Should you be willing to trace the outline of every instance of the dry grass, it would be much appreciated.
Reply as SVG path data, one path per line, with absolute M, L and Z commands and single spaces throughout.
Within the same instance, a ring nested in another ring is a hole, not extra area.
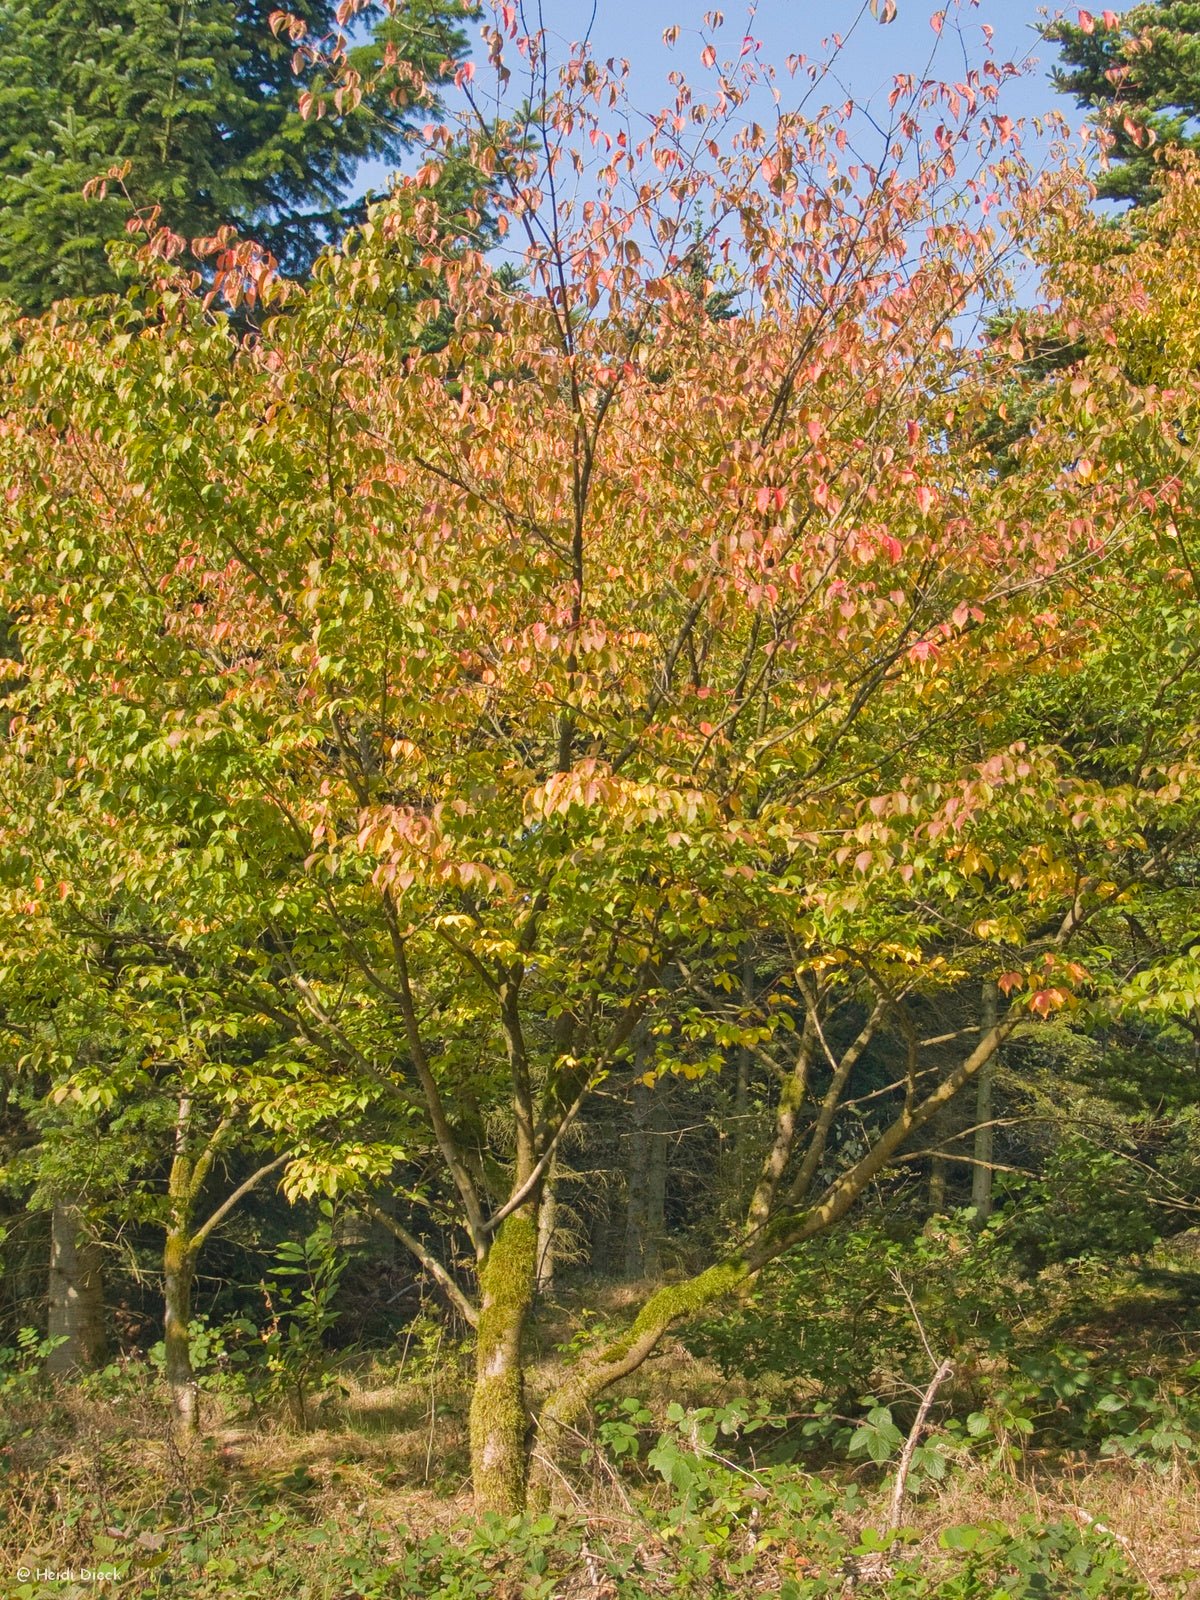
M 0 1480 L 0 1543 L 7 1566 L 87 1561 L 87 1538 L 112 1522 L 170 1533 L 191 1520 L 226 1516 L 248 1528 L 265 1507 L 289 1509 L 312 1525 L 330 1521 L 350 1529 L 368 1522 L 398 1558 L 406 1542 L 449 1531 L 470 1512 L 466 1430 L 467 1388 L 460 1362 L 399 1372 L 367 1366 L 342 1374 L 338 1387 L 315 1401 L 312 1430 L 298 1434 L 273 1417 L 253 1417 L 220 1400 L 206 1401 L 206 1436 L 180 1442 L 149 1374 L 132 1375 L 116 1404 L 68 1388 L 22 1402 L 28 1414 L 3 1456 L 7 1475 Z M 907 1500 L 903 1516 L 933 1574 L 947 1561 L 937 1539 L 947 1526 L 982 1523 L 1014 1528 L 1026 1517 L 1045 1522 L 1068 1518 L 1116 1542 L 1152 1596 L 1200 1600 L 1200 1582 L 1185 1590 L 1179 1574 L 1200 1570 L 1200 1482 L 1193 1470 L 1161 1475 L 1123 1461 L 1029 1453 L 1020 1472 L 965 1466 L 934 1492 Z M 643 1545 L 651 1570 L 671 1555 L 643 1512 L 648 1502 L 665 1502 L 669 1491 L 656 1482 L 638 1484 L 594 1453 L 588 1465 L 560 1478 L 561 1509 L 579 1515 L 600 1541 Z M 690 1406 L 722 1404 L 739 1388 L 710 1366 L 671 1346 L 637 1375 L 636 1391 L 658 1417 L 674 1399 Z M 565 1311 L 532 1376 L 537 1389 L 550 1386 L 562 1362 L 556 1347 L 576 1331 Z M 857 1469 L 864 1491 L 861 1526 L 883 1526 L 887 1494 L 872 1471 Z
M 1154 1591 L 1175 1594 L 1179 1573 L 1200 1570 L 1200 1481 L 1192 1470 L 1163 1475 L 1120 1462 L 1057 1458 L 1019 1474 L 965 1470 L 953 1475 L 937 1496 L 908 1502 L 904 1520 L 923 1534 L 923 1547 L 934 1560 L 939 1533 L 948 1525 L 992 1523 L 1011 1528 L 1030 1515 L 1042 1523 L 1065 1518 L 1102 1533 L 1119 1545 L 1134 1570 Z M 1199 1579 L 1188 1593 L 1200 1600 Z

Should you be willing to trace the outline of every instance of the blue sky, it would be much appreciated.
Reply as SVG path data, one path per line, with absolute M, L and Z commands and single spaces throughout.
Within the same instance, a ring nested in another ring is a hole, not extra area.
M 922 73 L 935 44 L 939 53 L 934 69 L 937 75 L 955 76 L 955 61 L 961 66 L 962 50 L 948 25 L 938 41 L 928 20 L 943 0 L 896 0 L 896 19 L 884 26 L 872 18 L 863 0 L 761 0 L 757 6 L 726 4 L 723 35 L 735 44 L 746 32 L 762 42 L 765 58 L 781 65 L 788 53 L 803 53 L 818 59 L 829 52 L 821 43 L 835 33 L 850 35 L 838 68 L 847 93 L 863 104 L 890 88 L 892 76 L 899 71 Z M 635 100 L 664 98 L 666 73 L 677 64 L 693 71 L 698 65 L 700 19 L 709 7 L 700 0 L 595 0 L 591 36 L 597 56 L 619 55 L 630 61 Z M 975 55 L 982 45 L 981 23 L 994 28 L 993 46 L 999 59 L 1023 60 L 1033 54 L 1048 62 L 1053 52 L 1039 42 L 1033 26 L 1047 9 L 1026 0 L 982 0 L 978 7 L 961 11 L 966 47 Z M 593 0 L 542 0 L 546 30 L 566 43 L 586 33 L 593 15 Z M 1047 84 L 1044 64 L 1013 93 L 1009 114 L 1036 114 L 1054 103 L 1065 104 Z M 681 27 L 680 41 L 672 51 L 663 46 L 662 33 L 669 24 Z
M 865 106 L 886 95 L 896 72 L 958 78 L 965 58 L 977 65 L 983 58 L 983 24 L 994 29 L 992 48 L 998 61 L 1029 62 L 1027 75 L 1004 86 L 1002 109 L 1016 121 L 1056 109 L 1077 123 L 1082 117 L 1071 101 L 1053 92 L 1046 75 L 1056 53 L 1037 38 L 1035 23 L 1060 10 L 1024 0 L 964 0 L 956 23 L 935 36 L 929 18 L 942 0 L 896 0 L 896 19 L 884 26 L 871 17 L 866 0 L 759 0 L 759 4 L 728 3 L 721 35 L 735 55 L 745 33 L 761 42 L 763 58 L 780 66 L 792 52 L 823 60 L 829 55 L 831 34 L 849 36 L 838 57 L 837 78 L 846 96 Z M 562 55 L 570 43 L 588 34 L 597 57 L 617 56 L 629 61 L 631 99 L 644 110 L 659 107 L 670 97 L 666 74 L 676 67 L 698 77 L 702 19 L 712 0 L 542 0 L 542 17 L 546 31 Z M 381 187 L 386 180 L 386 169 L 372 164 L 362 169 L 361 184 Z M 674 24 L 681 28 L 678 42 L 672 50 L 663 45 L 663 30 Z M 537 0 L 527 0 L 528 14 L 536 16 Z M 1074 19 L 1079 9 L 1070 6 L 1065 13 Z

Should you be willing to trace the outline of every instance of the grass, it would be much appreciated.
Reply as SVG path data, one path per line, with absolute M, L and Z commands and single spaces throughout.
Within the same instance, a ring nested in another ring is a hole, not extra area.
M 474 1527 L 466 1473 L 465 1390 L 440 1379 L 389 1383 L 385 1371 L 365 1367 L 324 1398 L 313 1430 L 297 1435 L 269 1416 L 253 1422 L 210 1397 L 206 1436 L 180 1443 L 147 1371 L 127 1374 L 120 1400 L 63 1389 L 26 1395 L 10 1409 L 4 1453 L 3 1563 L 11 1570 L 118 1569 L 119 1577 L 78 1584 L 33 1580 L 17 1586 L 19 1600 L 167 1594 L 199 1600 L 222 1592 L 319 1600 L 422 1593 L 403 1574 L 418 1552 L 463 1544 L 463 1530 Z M 1200 1480 L 1184 1467 L 1164 1476 L 1123 1462 L 1032 1454 L 1010 1470 L 969 1466 L 905 1504 L 905 1555 L 936 1585 L 951 1571 L 952 1559 L 939 1542 L 948 1526 L 1069 1522 L 1122 1560 L 1151 1599 L 1200 1600 Z M 689 1594 L 688 1555 L 679 1553 L 681 1519 L 672 1489 L 641 1468 L 630 1470 L 597 1454 L 562 1492 L 565 1521 L 586 1529 L 593 1563 L 599 1550 L 641 1563 L 645 1594 Z M 880 1475 L 859 1469 L 841 1475 L 857 1492 L 827 1512 L 847 1550 L 864 1528 L 883 1524 L 886 1495 Z M 819 1559 L 801 1537 L 780 1537 L 741 1592 L 755 1595 L 817 1572 Z M 747 1528 L 771 1526 L 769 1498 L 752 1467 L 740 1468 L 744 1527 L 723 1558 L 726 1566 L 746 1555 Z M 515 1538 L 511 1573 L 485 1550 L 476 1562 L 497 1596 L 530 1594 L 529 1545 Z M 679 1362 L 667 1359 L 641 1387 L 657 1413 L 681 1387 Z M 557 1596 L 571 1596 L 589 1557 L 567 1548 Z M 717 1392 L 716 1374 L 690 1371 L 686 1397 L 695 1403 L 698 1379 Z M 697 1502 L 694 1525 L 701 1526 L 711 1507 Z M 603 1584 L 589 1593 L 606 1600 Z
M 310 1407 L 311 1429 L 298 1434 L 284 1422 L 284 1409 L 218 1393 L 206 1395 L 204 1436 L 181 1441 L 172 1429 L 154 1371 L 140 1361 L 72 1387 L 11 1380 L 0 1424 L 0 1593 L 15 1600 L 166 1600 L 522 1600 L 680 1600 L 692 1596 L 877 1596 L 879 1600 L 1034 1600 L 1200 1600 L 1200 1471 L 1185 1451 L 1150 1465 L 1063 1446 L 1053 1423 L 1017 1451 L 961 1452 L 942 1482 L 913 1480 L 897 1542 L 873 1551 L 871 1530 L 886 1525 L 890 1467 L 829 1450 L 779 1465 L 779 1430 L 705 1444 L 692 1425 L 667 1418 L 727 1405 L 739 1382 L 672 1344 L 632 1384 L 643 1405 L 622 1449 L 586 1440 L 560 1477 L 556 1518 L 492 1528 L 474 1516 L 469 1495 L 467 1436 L 469 1359 L 430 1331 L 389 1361 L 349 1357 Z M 1097 1359 L 1170 1382 L 1200 1351 L 1189 1272 L 1154 1265 L 1064 1288 L 1051 1315 L 1028 1336 L 1075 1340 Z M 561 1305 L 542 1338 L 532 1381 L 543 1392 L 552 1385 L 578 1330 L 597 1318 Z M 763 1389 L 780 1409 L 802 1409 L 811 1382 L 778 1379 Z M 970 1383 L 999 1386 L 1002 1373 L 976 1364 Z M 602 1302 L 591 1300 L 601 1319 L 620 1311 L 623 1289 Z

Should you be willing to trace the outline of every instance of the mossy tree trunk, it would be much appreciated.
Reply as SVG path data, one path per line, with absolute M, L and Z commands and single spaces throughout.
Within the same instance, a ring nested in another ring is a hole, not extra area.
M 195 1267 L 195 1254 L 186 1231 L 171 1227 L 166 1234 L 163 1259 L 165 1316 L 164 1321 L 165 1371 L 173 1414 L 181 1427 L 193 1432 L 199 1425 L 197 1385 L 191 1359 L 190 1328 Z
M 199 1246 L 193 1234 L 193 1217 L 199 1193 L 209 1171 L 226 1124 L 224 1118 L 196 1156 L 191 1153 L 194 1132 L 192 1099 L 182 1094 L 177 1107 L 174 1154 L 168 1180 L 167 1202 L 168 1212 L 163 1251 L 164 1335 L 164 1369 L 172 1412 L 178 1425 L 189 1432 L 199 1427 L 198 1392 L 191 1359 L 190 1328 L 196 1256 Z
M 501 1224 L 481 1269 L 476 1355 L 476 1376 L 470 1411 L 470 1441 L 472 1480 L 477 1508 L 510 1516 L 525 1509 L 527 1488 L 529 1416 L 526 1405 L 523 1345 L 527 1319 L 536 1291 L 538 1233 L 536 1204 L 531 1204 L 512 1214 Z

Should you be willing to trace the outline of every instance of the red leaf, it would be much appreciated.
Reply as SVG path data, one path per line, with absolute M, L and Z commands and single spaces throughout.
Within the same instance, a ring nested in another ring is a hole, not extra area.
M 880 540 L 880 548 L 890 562 L 894 564 L 899 562 L 903 553 L 903 548 L 900 541 L 889 535 L 883 535 Z
M 1060 990 L 1056 988 L 1047 988 L 1036 992 L 1030 1002 L 1030 1009 L 1046 1017 L 1053 1011 L 1062 1007 L 1066 1001 L 1066 995 Z

